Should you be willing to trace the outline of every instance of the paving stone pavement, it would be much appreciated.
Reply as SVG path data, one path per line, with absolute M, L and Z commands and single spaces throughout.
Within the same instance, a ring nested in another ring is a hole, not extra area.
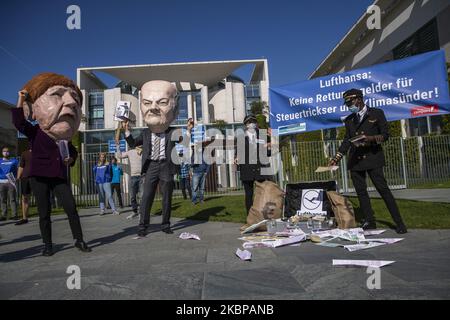
M 74 248 L 67 219 L 64 215 L 53 216 L 53 239 L 57 253 L 51 257 L 41 257 L 42 246 L 37 218 L 33 218 L 29 224 L 17 227 L 10 221 L 0 222 L 0 299 L 210 299 L 215 300 L 240 299 L 450 299 L 450 230 L 410 230 L 399 243 L 351 253 L 343 248 L 327 248 L 306 242 L 297 247 L 263 248 L 252 249 L 252 261 L 241 261 L 235 255 L 236 248 L 241 247 L 239 228 L 241 224 L 172 219 L 174 234 L 168 235 L 159 231 L 161 218 L 152 215 L 150 233 L 146 238 L 135 240 L 137 220 L 126 220 L 127 212 L 117 216 L 107 215 L 102 217 L 97 215 L 97 209 L 82 209 L 80 213 L 85 238 L 94 250 L 90 253 L 83 253 Z M 332 267 L 332 259 L 367 259 L 396 260 L 394 264 L 381 268 L 381 289 L 368 289 L 366 284 L 369 275 L 363 267 Z M 81 270 L 81 290 L 69 290 L 66 283 L 69 276 L 66 272 L 69 265 L 78 265 Z M 200 236 L 201 240 L 182 240 L 177 237 L 183 232 L 193 232 Z M 400 237 L 389 229 L 381 237 Z

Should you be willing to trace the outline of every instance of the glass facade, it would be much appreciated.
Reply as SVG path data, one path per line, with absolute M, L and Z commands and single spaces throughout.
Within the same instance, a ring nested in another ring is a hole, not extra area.
M 201 92 L 199 91 L 192 93 L 194 97 L 194 99 L 196 114 L 197 121 L 201 121 L 203 120 L 202 113 L 202 105 Z
M 439 37 L 436 19 L 433 19 L 418 30 L 411 36 L 398 45 L 397 47 L 393 49 L 393 54 L 394 60 L 404 58 L 423 53 L 440 49 L 439 42 Z M 430 125 L 431 132 L 440 132 L 441 128 L 441 116 L 434 116 L 430 117 L 425 117 L 409 119 L 407 120 L 409 124 L 409 134 L 412 136 L 417 136 L 429 134 L 428 121 L 431 121 L 431 127 Z
M 88 119 L 88 129 L 104 129 L 104 96 L 103 91 L 94 91 L 89 93 L 89 104 L 88 108 L 89 112 Z
M 174 123 L 176 125 L 183 125 L 187 123 L 188 117 L 188 104 L 189 92 L 184 91 L 179 93 L 178 105 L 178 109 L 179 109 L 178 115 Z
M 261 101 L 260 88 L 259 84 L 250 84 L 245 87 L 246 105 L 246 113 L 249 114 L 251 110 L 251 103 L 255 101 Z

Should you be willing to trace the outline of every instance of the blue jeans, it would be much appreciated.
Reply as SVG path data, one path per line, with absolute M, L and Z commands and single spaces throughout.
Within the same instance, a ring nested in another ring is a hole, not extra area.
M 137 212 L 138 209 L 137 196 L 139 192 L 141 181 L 141 176 L 131 176 L 130 182 L 131 186 L 131 205 L 134 212 Z
M 105 183 L 101 184 L 97 184 L 97 186 L 99 194 L 99 199 L 101 211 L 105 209 L 105 199 L 107 199 L 109 203 L 112 210 L 116 212 L 116 209 L 112 195 L 111 187 L 111 183 Z
M 192 181 L 192 202 L 195 203 L 199 202 L 204 200 L 204 194 L 206 177 L 208 170 L 208 166 L 204 165 L 200 165 L 198 168 L 194 168 L 193 170 Z

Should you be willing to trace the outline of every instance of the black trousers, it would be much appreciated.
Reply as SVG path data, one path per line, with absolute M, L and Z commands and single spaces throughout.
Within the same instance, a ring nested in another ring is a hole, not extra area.
M 39 221 L 41 234 L 44 244 L 52 244 L 51 217 L 51 211 L 52 207 L 50 201 L 50 190 L 54 193 L 61 204 L 68 217 L 70 227 L 72 232 L 73 238 L 79 241 L 83 241 L 82 230 L 78 213 L 77 212 L 75 201 L 70 186 L 65 180 L 58 178 L 36 177 L 32 177 L 30 181 L 36 199 L 39 216 Z
M 155 161 L 151 161 L 147 170 L 145 177 L 143 193 L 140 208 L 140 215 L 139 230 L 145 230 L 149 227 L 150 217 L 150 212 L 156 193 L 158 185 L 159 183 L 159 188 L 162 195 L 162 223 L 161 227 L 162 229 L 170 227 L 171 208 L 172 202 L 172 196 L 174 185 L 173 174 L 170 173 L 169 166 L 169 160 L 165 160 L 160 162 Z
M 119 205 L 122 209 L 123 205 L 123 201 L 122 200 L 121 188 L 120 183 L 113 183 L 112 182 L 111 187 L 112 196 L 114 196 L 114 192 L 116 192 L 118 197 Z
M 360 204 L 360 206 L 365 216 L 366 221 L 371 222 L 375 221 L 374 214 L 367 190 L 366 177 L 366 173 L 368 174 L 376 189 L 384 201 L 390 213 L 393 220 L 397 226 L 402 226 L 404 225 L 396 202 L 388 186 L 383 171 L 383 167 L 377 168 L 365 171 L 351 171 L 351 176 Z

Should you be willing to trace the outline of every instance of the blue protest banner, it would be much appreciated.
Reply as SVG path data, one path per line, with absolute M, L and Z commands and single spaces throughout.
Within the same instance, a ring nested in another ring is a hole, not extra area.
M 113 153 L 117 151 L 116 143 L 115 140 L 108 140 L 109 152 L 109 153 Z M 119 149 L 121 152 L 125 152 L 126 150 L 126 141 L 124 140 L 119 140 Z
M 343 126 L 343 121 L 350 113 L 343 103 L 343 94 L 347 89 L 355 88 L 363 90 L 366 106 L 383 109 L 388 121 L 444 114 L 450 113 L 450 102 L 444 50 L 438 50 L 365 68 L 282 86 L 270 88 L 270 124 L 274 134 L 284 135 Z

